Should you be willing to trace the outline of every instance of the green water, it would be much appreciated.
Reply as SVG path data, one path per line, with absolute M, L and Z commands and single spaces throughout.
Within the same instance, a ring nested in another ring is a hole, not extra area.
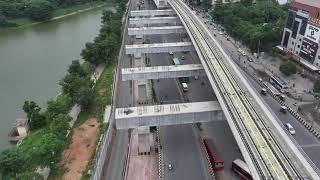
M 54 97 L 59 93 L 60 89 L 58 82 L 65 74 L 68 66 L 72 60 L 80 58 L 80 53 L 86 42 L 91 41 L 98 33 L 100 26 L 100 20 L 102 9 L 100 8 L 58 20 L 41 24 L 28 28 L 17 30 L 0 31 L 0 151 L 9 146 L 8 137 L 7 135 L 13 125 L 16 118 L 25 116 L 22 110 L 23 101 L 28 100 L 34 100 L 43 107 L 49 99 Z

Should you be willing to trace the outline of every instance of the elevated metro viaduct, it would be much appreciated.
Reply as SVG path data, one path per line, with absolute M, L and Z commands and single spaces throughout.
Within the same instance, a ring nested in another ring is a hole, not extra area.
M 293 150 L 298 157 L 298 161 L 300 159 L 305 166 L 305 170 L 309 171 L 305 173 L 302 174 L 308 174 L 307 177 L 317 177 L 314 179 L 318 179 L 319 177 L 313 170 L 312 168 L 306 161 L 302 156 L 298 150 L 291 144 L 292 145 L 289 144 L 291 150 Z M 165 52 L 169 52 L 171 51 L 168 47 L 165 51 L 164 47 L 161 48 L 164 48 L 160 50 L 153 46 L 152 48 L 145 46 L 145 48 L 150 48 L 147 50 L 142 50 L 138 48 L 135 49 L 131 47 L 132 53 L 126 53 L 129 54 L 133 54 L 134 51 L 138 51 L 138 53 L 154 53 Z M 260 179 L 258 174 L 255 170 L 253 163 L 247 152 L 244 156 L 247 162 L 248 159 L 250 169 L 253 170 L 255 179 Z M 200 60 L 203 56 L 207 55 L 206 53 L 202 54 L 201 53 L 203 53 L 202 50 L 200 51 L 198 45 L 196 49 L 199 55 L 200 52 Z M 240 149 L 242 149 L 242 153 L 245 153 L 244 152 L 246 148 L 245 148 L 243 143 L 240 143 Z M 283 135 L 283 130 L 278 128 L 278 125 L 275 125 L 277 130 L 281 132 Z M 122 110 L 125 111 L 125 114 L 130 113 L 131 109 L 127 110 Z M 139 123 L 143 124 L 145 123 L 140 121 L 134 120 L 137 122 L 134 122 L 139 124 Z M 288 143 L 289 140 L 285 138 L 284 142 Z M 215 93 L 217 89 L 217 88 L 215 83 L 213 86 L 215 87 Z M 235 133 L 235 129 L 231 127 L 231 128 L 234 134 Z M 235 136 L 238 143 L 242 140 L 240 140 Z M 189 29 L 188 33 L 191 37 L 192 35 Z M 224 108 L 221 109 L 224 109 L 226 105 L 227 104 L 223 103 Z M 274 165 L 270 164 L 264 166 L 268 167 L 269 165 L 273 166 Z M 182 23 L 186 26 L 186 21 Z M 230 118 L 230 113 L 227 118 L 226 119 Z M 275 172 L 279 171 L 274 169 L 273 171 Z M 139 111 L 141 111 L 136 109 L 135 112 L 136 110 L 139 114 Z M 194 39 L 192 39 L 193 43 L 195 43 Z M 221 50 L 221 48 L 219 45 L 219 50 Z M 223 55 L 226 56 L 224 52 L 223 51 Z M 145 109 L 150 109 L 146 107 L 145 107 Z M 266 157 L 269 154 L 265 154 Z M 255 158 L 259 159 L 259 156 Z M 284 176 L 280 176 L 284 178 L 286 177 Z M 150 52 L 150 49 L 154 49 L 152 50 Z M 169 44 L 171 43 L 167 43 L 165 44 Z M 272 157 L 270 153 L 270 157 Z M 179 17 L 181 18 L 180 14 Z M 130 51 L 130 48 L 126 48 L 129 49 Z M 161 117 L 162 115 L 158 116 Z M 121 112 L 121 110 L 118 111 Z M 135 45 L 130 45 L 133 46 Z M 156 49 L 158 50 L 153 50 Z M 212 81 L 212 76 L 211 79 Z M 250 92 L 251 94 L 251 89 Z M 258 160 L 261 161 L 263 160 Z

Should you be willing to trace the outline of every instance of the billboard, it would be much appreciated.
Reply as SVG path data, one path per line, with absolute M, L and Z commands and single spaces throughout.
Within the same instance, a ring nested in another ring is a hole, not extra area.
M 302 46 L 300 52 L 300 57 L 301 57 L 306 60 L 310 62 L 312 64 L 314 61 L 318 48 L 318 44 L 315 43 L 307 40 L 306 38 L 304 41 L 303 39 Z
M 317 27 L 312 25 L 308 24 L 306 29 L 305 34 L 304 36 L 308 39 L 316 43 L 319 43 L 320 33 L 320 28 Z

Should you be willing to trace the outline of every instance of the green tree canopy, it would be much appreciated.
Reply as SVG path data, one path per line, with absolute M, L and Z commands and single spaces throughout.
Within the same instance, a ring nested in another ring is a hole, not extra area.
M 260 51 L 268 51 L 272 49 L 281 39 L 282 32 L 287 13 L 287 9 L 284 8 L 274 1 L 257 1 L 256 3 L 252 3 L 252 0 L 247 0 L 245 1 L 241 1 L 241 3 L 229 4 L 221 4 L 223 3 L 216 4 L 214 10 L 210 12 L 210 13 L 214 20 L 224 25 L 227 31 L 229 31 L 232 35 L 246 43 L 252 50 L 257 51 L 258 45 L 260 40 L 260 45 L 259 47 Z
M 25 101 L 23 107 L 24 112 L 27 114 L 27 117 L 31 125 L 31 128 L 32 130 L 41 128 L 42 127 L 46 124 L 45 116 L 40 113 L 41 108 L 33 101 Z
M 70 66 L 69 67 L 68 72 L 71 74 L 75 75 L 79 75 L 81 77 L 85 77 L 87 76 L 87 72 L 81 67 L 79 60 L 73 60 Z
M 282 63 L 281 62 L 281 66 L 280 64 L 279 70 L 283 73 L 288 76 L 292 74 L 295 74 L 297 69 L 296 68 L 295 64 L 290 61 L 286 61 Z
M 313 91 L 316 93 L 320 93 L 320 80 L 317 80 L 314 84 Z
M 90 82 L 88 78 L 81 77 L 77 75 L 69 74 L 68 74 L 61 80 L 59 84 L 62 86 L 62 89 L 65 94 L 68 94 L 74 101 L 74 97 L 76 97 L 78 93 L 80 88 L 83 87 L 90 87 Z
M 27 12 L 26 12 L 29 17 L 35 20 L 40 21 L 47 20 L 51 18 L 52 17 L 52 13 L 54 9 L 52 4 L 46 0 L 31 0 L 26 6 Z
M 54 118 L 49 127 L 52 133 L 56 134 L 59 138 L 60 139 L 64 139 L 67 133 L 67 129 L 68 131 L 70 128 L 70 126 L 68 122 L 72 119 L 67 115 L 65 114 L 59 114 Z
M 76 97 L 76 101 L 79 105 L 80 104 L 82 109 L 87 110 L 91 108 L 94 104 L 95 100 L 95 93 L 93 89 L 88 87 L 81 87 L 77 96 Z
M 1 152 L 0 157 L 0 173 L 1 173 L 5 175 L 13 175 L 16 173 L 23 171 L 25 168 L 24 164 L 26 163 L 17 149 L 15 146 L 14 148 L 8 149 Z
M 53 133 L 44 130 L 37 132 L 30 135 L 25 139 L 19 147 L 19 151 L 26 163 L 27 161 L 29 165 L 32 165 L 28 168 L 32 168 L 32 166 L 38 166 L 44 167 L 48 166 L 50 167 L 55 163 L 58 161 L 59 156 L 56 156 L 56 153 L 60 153 L 61 152 L 63 148 L 65 143 L 64 141 L 59 139 L 58 136 Z

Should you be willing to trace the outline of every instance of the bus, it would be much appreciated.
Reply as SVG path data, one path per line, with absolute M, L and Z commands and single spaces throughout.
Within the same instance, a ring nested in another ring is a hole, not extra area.
M 276 89 L 273 85 L 266 81 L 262 83 L 264 84 L 264 86 L 270 91 L 272 95 L 276 96 L 280 96 L 281 94 L 278 89 Z
M 269 79 L 270 83 L 275 86 L 278 90 L 283 91 L 288 88 L 287 83 L 279 77 L 274 75 L 275 76 L 271 76 Z
M 239 159 L 237 159 L 232 162 L 232 170 L 236 172 L 240 177 L 241 175 L 241 179 L 246 180 L 253 180 L 252 176 L 248 167 L 246 163 L 243 161 Z
M 209 139 L 207 138 L 202 140 L 204 144 L 209 157 L 211 165 L 214 170 L 222 170 L 224 167 L 224 161 L 222 157 L 222 156 L 214 143 L 212 139 Z
M 176 57 L 172 59 L 172 64 L 175 65 L 181 65 L 181 63 L 179 59 L 180 58 L 176 58 Z
M 172 64 L 175 65 L 181 65 L 181 62 L 179 58 L 176 57 L 172 59 Z M 179 80 L 181 83 L 188 83 L 189 81 L 189 77 L 180 77 Z

